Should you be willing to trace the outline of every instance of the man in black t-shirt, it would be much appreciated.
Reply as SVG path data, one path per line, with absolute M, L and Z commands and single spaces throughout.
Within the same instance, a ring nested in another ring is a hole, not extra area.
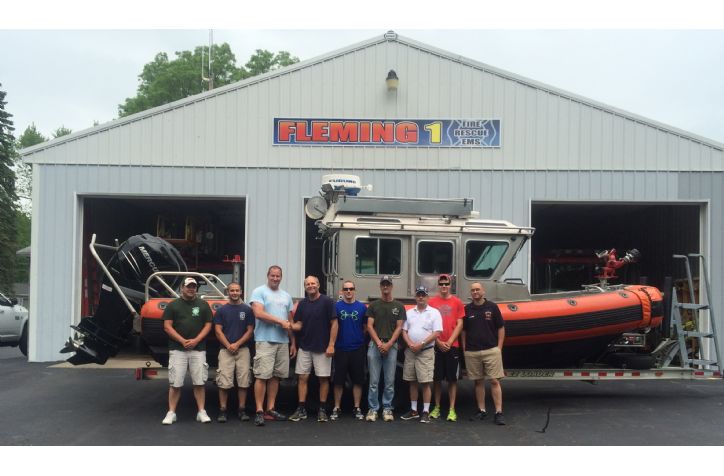
M 308 382 L 312 367 L 319 380 L 319 395 L 320 401 L 317 421 L 322 422 L 328 421 L 325 405 L 328 395 L 332 361 L 335 351 L 335 345 L 338 329 L 338 325 L 334 301 L 319 292 L 320 282 L 315 276 L 308 276 L 304 282 L 305 289 L 307 296 L 297 304 L 292 329 L 299 333 L 295 372 L 298 376 L 298 396 L 299 402 L 297 410 L 288 418 L 292 421 L 298 421 L 307 418 L 305 403 L 308 387 Z
M 493 302 L 485 299 L 485 290 L 481 283 L 476 282 L 471 285 L 470 292 L 473 301 L 465 306 L 465 316 L 463 320 L 463 350 L 469 380 L 474 380 L 475 392 L 478 410 L 473 419 L 482 420 L 488 416 L 485 407 L 485 377 L 489 378 L 491 385 L 491 393 L 495 408 L 494 422 L 499 425 L 505 425 L 502 409 L 502 390 L 499 380 L 504 377 L 504 373 L 502 361 L 502 351 L 505 335 L 505 330 L 502 315 L 497 305 Z

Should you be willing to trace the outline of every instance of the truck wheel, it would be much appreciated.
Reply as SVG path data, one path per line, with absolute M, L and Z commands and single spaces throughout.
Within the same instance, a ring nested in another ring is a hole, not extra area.
M 26 323 L 23 328 L 20 339 L 19 344 L 19 348 L 23 355 L 27 357 L 28 353 L 28 324 Z
M 655 365 L 655 358 L 649 354 L 643 354 L 619 352 L 610 354 L 607 358 L 608 363 L 615 367 L 619 368 L 639 370 L 644 370 L 653 368 Z

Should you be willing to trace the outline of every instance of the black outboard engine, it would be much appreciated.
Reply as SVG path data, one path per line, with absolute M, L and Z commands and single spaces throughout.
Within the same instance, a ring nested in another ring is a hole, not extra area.
M 133 322 L 145 301 L 145 284 L 148 277 L 158 271 L 186 271 L 187 267 L 178 250 L 162 238 L 146 234 L 132 236 L 119 246 L 106 265 L 107 271 L 118 286 L 114 286 L 107 273 L 102 281 L 98 308 L 92 317 L 83 318 L 78 326 L 70 326 L 78 333 L 75 338 L 70 338 L 61 352 L 76 352 L 67 361 L 75 365 L 90 363 L 104 364 L 108 358 L 116 355 L 133 327 Z M 169 295 L 165 288 L 157 289 L 149 286 L 150 297 L 164 297 Z M 166 279 L 171 288 L 176 288 L 180 283 L 182 275 L 172 281 Z M 127 299 L 134 311 L 129 308 L 120 293 Z

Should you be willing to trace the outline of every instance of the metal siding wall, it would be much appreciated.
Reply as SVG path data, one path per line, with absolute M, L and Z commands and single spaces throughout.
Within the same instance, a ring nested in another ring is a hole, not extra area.
M 322 175 L 331 171 L 327 169 L 282 170 L 229 168 L 185 168 L 106 166 L 58 166 L 40 165 L 36 171 L 42 187 L 35 205 L 37 233 L 33 251 L 34 274 L 32 282 L 43 287 L 42 300 L 34 293 L 35 341 L 38 345 L 31 358 L 38 361 L 59 360 L 58 351 L 70 333 L 68 326 L 77 316 L 72 315 L 74 292 L 70 278 L 73 274 L 73 218 L 76 193 L 82 195 L 186 196 L 191 197 L 246 197 L 248 210 L 247 223 L 247 277 L 250 287 L 263 283 L 267 267 L 274 262 L 284 267 L 286 290 L 301 296 L 304 267 L 301 238 L 303 230 L 302 199 L 316 193 Z M 374 195 L 449 198 L 472 197 L 482 217 L 507 220 L 520 225 L 529 225 L 530 200 L 568 200 L 649 201 L 710 200 L 710 232 L 713 237 L 721 236 L 724 227 L 723 174 L 683 173 L 633 173 L 626 171 L 593 172 L 473 171 L 393 171 L 356 169 L 344 171 L 360 174 L 364 184 L 374 183 Z M 720 244 L 716 240 L 711 248 L 711 269 L 716 309 L 724 309 L 721 303 L 724 261 Z M 528 251 L 527 247 L 506 275 L 528 280 Z
M 346 52 L 299 69 L 192 102 L 39 152 L 37 158 L 49 163 L 79 163 L 232 167 L 324 168 L 361 166 L 365 168 L 415 169 L 530 170 L 723 170 L 724 151 L 635 120 L 549 91 L 401 43 L 385 42 Z M 502 149 L 380 148 L 272 147 L 272 118 L 285 117 L 414 118 L 501 118 L 503 135 Z M 384 80 L 389 69 L 395 69 L 401 81 L 397 92 L 387 92 Z

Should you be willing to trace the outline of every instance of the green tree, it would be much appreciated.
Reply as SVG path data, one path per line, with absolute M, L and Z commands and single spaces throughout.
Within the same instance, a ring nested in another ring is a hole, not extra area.
M 18 210 L 16 212 L 17 237 L 16 242 L 16 248 L 21 249 L 30 245 L 31 227 L 31 220 L 30 216 L 22 211 Z M 19 283 L 29 282 L 30 258 L 25 256 L 19 256 L 15 255 L 15 271 L 14 282 Z
M 288 51 L 280 51 L 276 54 L 266 50 L 257 49 L 255 53 L 245 65 L 248 71 L 248 77 L 259 75 L 299 62 L 299 58 L 292 56 Z
M 29 217 L 31 213 L 32 205 L 32 170 L 31 165 L 24 163 L 19 156 L 16 160 L 14 169 L 16 176 L 16 193 L 18 197 L 17 205 L 20 211 Z M 31 125 L 26 127 L 25 131 L 21 134 L 17 141 L 17 148 L 22 149 L 30 147 L 49 140 L 39 132 L 33 122 Z M 22 247 L 27 246 L 27 244 L 19 246 Z
M 126 99 L 124 103 L 119 105 L 119 116 L 122 117 L 188 97 L 207 90 L 210 84 L 202 78 L 202 70 L 205 77 L 209 78 L 208 57 L 208 48 L 200 45 L 192 51 L 175 52 L 176 58 L 172 60 L 163 52 L 157 54 L 152 62 L 146 64 L 139 76 L 139 84 L 136 96 Z M 243 67 L 237 67 L 236 58 L 227 42 L 212 46 L 211 77 L 214 87 L 226 85 L 262 73 L 298 62 L 298 58 L 291 56 L 288 52 L 282 51 L 275 55 L 265 50 L 259 50 L 252 56 L 247 64 L 248 70 Z
M 55 130 L 52 134 L 54 139 L 57 138 L 67 135 L 71 134 L 72 130 L 68 128 L 67 128 L 63 125 L 60 126 L 60 127 Z
M 15 174 L 13 170 L 16 155 L 13 123 L 11 119 L 12 115 L 5 111 L 5 92 L 0 89 L 0 288 L 11 293 L 15 266 L 15 252 L 17 248 L 17 233 L 16 210 Z

